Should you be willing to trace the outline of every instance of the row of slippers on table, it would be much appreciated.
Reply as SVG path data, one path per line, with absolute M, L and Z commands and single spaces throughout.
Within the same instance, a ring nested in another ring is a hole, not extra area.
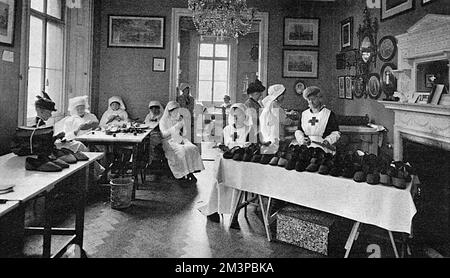
M 288 170 L 315 172 L 324 175 L 329 175 L 339 177 L 351 178 L 358 183 L 365 182 L 372 185 L 381 184 L 391 186 L 404 190 L 407 186 L 407 182 L 411 181 L 411 177 L 415 172 L 409 163 L 400 161 L 387 161 L 380 158 L 373 154 L 368 154 L 358 150 L 354 152 L 332 154 L 326 153 L 320 148 L 307 147 L 306 145 L 298 146 L 300 145 L 281 146 L 276 154 L 260 154 L 260 144 L 252 144 L 246 148 L 238 147 L 234 147 L 231 149 L 224 147 L 219 148 L 223 151 L 223 158 L 269 165 L 283 167 Z
M 65 148 L 61 149 L 54 149 L 51 154 L 41 154 L 36 157 L 27 157 L 25 163 L 25 168 L 26 170 L 46 172 L 58 172 L 70 167 L 70 164 L 74 164 L 80 161 L 86 161 L 90 159 L 82 152 L 73 152 L 72 150 Z

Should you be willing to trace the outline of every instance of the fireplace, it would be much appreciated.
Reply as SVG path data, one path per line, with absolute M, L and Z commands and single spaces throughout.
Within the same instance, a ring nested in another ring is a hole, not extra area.
M 405 139 L 403 142 L 403 156 L 404 160 L 410 162 L 412 166 L 416 169 L 420 182 L 420 190 L 416 199 L 417 213 L 413 220 L 413 227 L 415 242 L 421 245 L 430 247 L 445 256 L 450 256 L 450 151 L 433 146 L 420 143 Z
M 393 71 L 398 79 L 397 90 L 406 97 L 397 102 L 379 101 L 388 109 L 394 111 L 394 128 L 393 132 L 394 142 L 394 160 L 410 161 L 417 169 L 420 182 L 420 195 L 416 203 L 417 213 L 413 221 L 413 232 L 415 239 L 422 242 L 445 256 L 450 256 L 450 144 L 450 106 L 417 103 L 413 103 L 414 95 L 430 89 L 426 77 L 431 74 L 442 76 L 440 82 L 448 86 L 449 75 L 448 66 L 450 59 L 450 16 L 444 15 L 428 14 L 411 27 L 405 34 L 398 35 L 398 70 Z

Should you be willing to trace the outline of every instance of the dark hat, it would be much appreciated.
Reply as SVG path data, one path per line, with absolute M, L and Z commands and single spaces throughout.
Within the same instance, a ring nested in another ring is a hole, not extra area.
M 353 180 L 356 182 L 365 182 L 366 180 L 366 174 L 362 171 L 358 171 L 354 173 Z
M 250 162 L 252 158 L 252 154 L 247 152 L 244 154 L 244 155 L 242 160 L 246 162 Z
M 254 154 L 251 159 L 251 162 L 258 163 L 259 163 L 262 157 L 262 155 L 258 154 Z
M 57 111 L 55 108 L 55 104 L 51 99 L 46 92 L 42 91 L 43 97 L 39 96 L 35 96 L 37 97 L 37 100 L 35 102 L 35 106 L 40 108 L 43 109 L 51 111 Z
M 327 175 L 329 174 L 331 169 L 334 165 L 333 160 L 332 162 L 331 157 L 326 157 L 324 161 L 320 166 L 318 172 L 323 175 Z
M 265 164 L 265 165 L 269 164 L 269 163 L 274 156 L 273 154 L 263 154 L 260 161 L 261 164 Z
M 280 158 L 277 156 L 274 157 L 270 160 L 269 165 L 273 166 L 277 166 L 278 164 L 278 162 Z
M 227 151 L 223 154 L 223 158 L 226 159 L 232 159 L 234 156 L 235 153 L 238 149 L 242 149 L 238 146 L 236 146 L 231 149 Z
M 331 176 L 338 177 L 342 175 L 343 169 L 342 167 L 338 166 L 337 167 L 336 165 L 331 168 L 329 173 Z
M 278 161 L 278 166 L 281 167 L 285 167 L 288 162 L 288 160 L 282 157 L 280 157 Z
M 254 82 L 250 83 L 247 89 L 247 94 L 251 94 L 257 92 L 262 92 L 266 90 L 266 89 L 263 85 L 260 80 L 256 79 Z
M 291 170 L 295 169 L 296 163 L 297 163 L 297 159 L 291 158 L 292 159 L 288 160 L 287 165 L 286 163 L 285 169 L 290 171 Z
M 238 161 L 242 161 L 245 153 L 245 149 L 241 148 L 240 148 L 235 151 L 233 156 L 233 160 Z
M 353 167 L 353 164 L 348 164 L 350 165 L 346 165 L 343 170 L 342 175 L 343 177 L 348 178 L 353 178 L 356 171 L 355 170 Z
M 390 186 L 392 185 L 392 181 L 390 176 L 386 174 L 380 173 L 380 179 L 379 181 L 381 184 Z
M 302 172 L 305 171 L 307 166 L 308 166 L 308 162 L 306 161 L 301 160 L 297 161 L 297 162 L 295 166 L 295 170 L 298 172 Z
M 306 171 L 311 172 L 317 172 L 319 168 L 321 163 L 320 159 L 316 158 L 312 158 L 309 165 L 306 167 Z
M 322 164 L 319 166 L 318 173 L 324 175 L 328 175 L 330 173 L 330 169 L 326 164 Z
M 375 185 L 380 183 L 380 174 L 377 172 L 373 173 L 369 173 L 366 178 L 366 181 L 368 184 Z
M 406 182 L 404 178 L 392 177 L 392 185 L 397 188 L 400 189 L 405 189 L 406 187 Z

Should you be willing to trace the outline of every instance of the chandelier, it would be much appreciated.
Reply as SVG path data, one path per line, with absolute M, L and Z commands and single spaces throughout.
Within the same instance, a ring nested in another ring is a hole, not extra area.
M 188 0 L 188 7 L 193 13 L 193 21 L 199 33 L 202 37 L 214 37 L 220 40 L 227 38 L 232 38 L 236 39 L 240 36 L 248 34 L 252 28 L 252 24 L 255 18 L 256 9 L 247 7 L 246 0 Z

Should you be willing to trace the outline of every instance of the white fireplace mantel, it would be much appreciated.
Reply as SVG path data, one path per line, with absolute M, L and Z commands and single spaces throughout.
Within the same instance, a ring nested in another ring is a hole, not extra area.
M 443 149 L 450 150 L 450 106 L 423 104 L 415 104 L 385 101 L 380 101 L 385 107 L 385 108 L 393 111 L 395 116 L 394 125 L 394 160 L 403 160 L 403 140 L 407 139 L 419 143 Z
M 413 95 L 418 92 L 416 85 L 416 74 L 419 64 L 435 61 L 445 60 L 450 62 L 450 15 L 434 14 L 427 14 L 415 24 L 406 31 L 408 32 L 396 36 L 397 40 L 398 54 L 398 69 L 393 71 L 398 80 L 397 89 L 400 93 L 406 96 L 409 100 L 413 99 Z

